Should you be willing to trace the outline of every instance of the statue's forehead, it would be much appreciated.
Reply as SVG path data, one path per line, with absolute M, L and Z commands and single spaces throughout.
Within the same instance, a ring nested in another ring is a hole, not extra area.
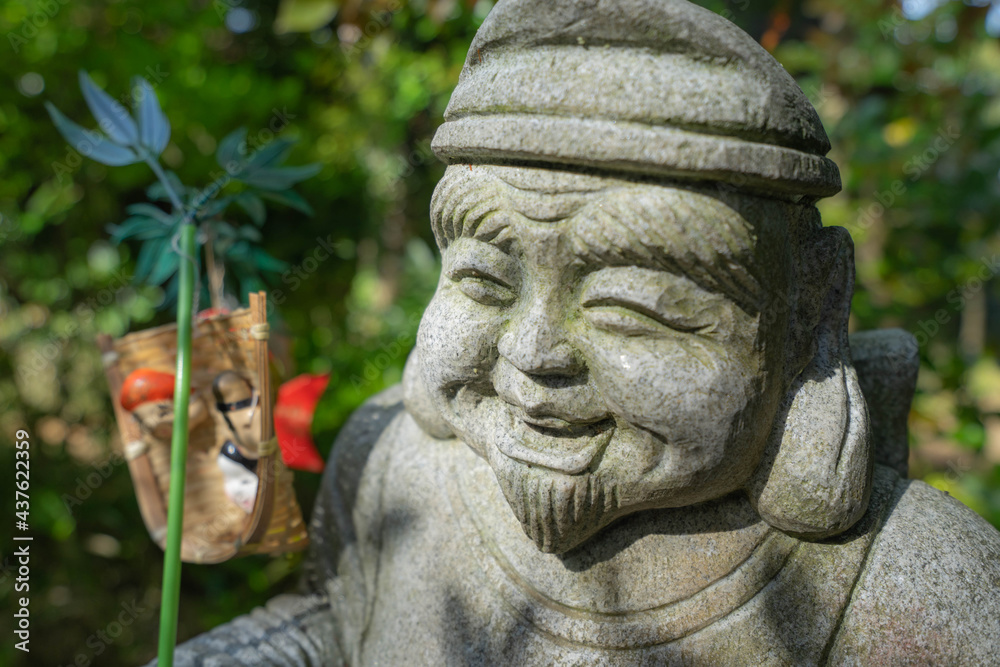
M 542 168 L 492 165 L 473 167 L 473 174 L 477 168 L 520 190 L 532 191 L 542 194 L 559 194 L 590 193 L 626 184 L 626 181 L 609 176 Z
M 622 203 L 637 199 L 667 202 L 684 200 L 689 203 L 701 201 L 706 205 L 702 208 L 691 207 L 685 216 L 687 223 L 696 225 L 702 217 L 707 222 L 717 219 L 723 211 L 738 219 L 739 214 L 711 198 L 711 194 L 688 184 L 672 183 L 649 183 L 609 176 L 541 168 L 485 165 L 470 167 L 466 178 L 499 185 L 502 191 L 501 196 L 494 199 L 497 209 L 512 210 L 534 221 L 556 221 L 568 218 L 588 207 L 600 207 L 611 201 Z M 649 219 L 648 223 L 656 223 L 657 219 Z

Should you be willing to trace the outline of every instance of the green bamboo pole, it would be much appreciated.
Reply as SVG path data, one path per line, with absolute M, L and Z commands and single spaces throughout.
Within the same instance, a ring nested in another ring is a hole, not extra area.
M 164 570 L 162 587 L 158 661 L 159 667 L 172 667 L 177 628 L 181 564 L 180 557 L 183 523 L 183 514 L 188 436 L 188 411 L 190 388 L 193 290 L 195 263 L 195 225 L 188 223 L 181 228 L 177 317 L 177 365 L 174 398 L 174 420 L 171 447 L 171 467 L 167 519 L 167 538 L 164 556 Z

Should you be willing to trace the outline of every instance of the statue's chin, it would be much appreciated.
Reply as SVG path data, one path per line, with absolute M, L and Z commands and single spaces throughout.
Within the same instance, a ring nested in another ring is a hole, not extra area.
M 544 468 L 533 466 L 511 459 L 494 449 L 488 457 L 504 496 L 527 536 L 545 553 L 564 553 L 578 546 L 620 516 L 619 495 L 615 486 L 607 483 L 595 474 L 568 475 Z
M 570 440 L 575 449 L 561 450 L 556 445 L 565 445 L 565 439 L 536 437 L 543 442 L 523 442 L 509 409 L 502 401 L 480 388 L 465 385 L 449 396 L 444 392 L 438 397 L 441 414 L 447 417 L 450 427 L 474 452 L 488 461 L 496 476 L 503 494 L 527 536 L 545 553 L 563 553 L 579 545 L 621 515 L 618 489 L 598 472 L 576 472 L 589 467 L 594 457 L 606 447 L 615 429 L 611 427 L 594 428 L 594 434 L 585 434 Z M 553 460 L 550 467 L 542 460 L 546 455 Z M 583 466 L 574 460 L 578 454 Z

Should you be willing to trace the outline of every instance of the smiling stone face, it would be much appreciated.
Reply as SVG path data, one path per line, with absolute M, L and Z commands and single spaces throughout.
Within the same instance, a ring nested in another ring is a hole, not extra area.
M 434 223 L 443 249 L 443 270 L 438 290 L 424 317 L 418 338 L 424 382 L 447 425 L 492 465 L 508 501 L 529 536 L 545 551 L 565 552 L 620 516 L 645 508 L 687 506 L 741 489 L 758 464 L 781 394 L 787 314 L 769 294 L 773 284 L 782 285 L 786 263 L 775 242 L 787 224 L 779 205 L 743 195 L 729 195 L 532 169 L 479 167 L 450 169 L 435 197 Z M 749 219 L 723 201 L 742 203 Z

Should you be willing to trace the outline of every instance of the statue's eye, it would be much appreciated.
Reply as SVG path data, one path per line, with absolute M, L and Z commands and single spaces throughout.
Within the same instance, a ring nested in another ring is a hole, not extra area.
M 516 295 L 512 287 L 496 277 L 470 267 L 456 267 L 448 272 L 448 276 L 466 296 L 484 305 L 493 306 L 509 306 L 514 300 Z
M 519 281 L 519 269 L 515 260 L 504 251 L 492 244 L 469 238 L 460 238 L 446 252 L 444 258 L 444 273 L 465 295 L 477 302 L 489 306 L 508 306 L 515 300 Z
M 682 333 L 703 333 L 711 329 L 711 325 L 691 320 L 680 314 L 664 313 L 646 307 L 639 303 L 612 298 L 593 298 L 583 301 L 584 313 L 587 320 L 594 326 L 600 329 L 629 336 L 656 335 L 664 335 L 670 331 Z
M 708 292 L 683 277 L 664 271 L 632 266 L 620 267 L 607 267 L 593 273 L 585 280 L 581 301 L 583 317 L 595 328 L 628 336 L 666 336 L 680 334 L 710 334 L 716 331 L 724 305 L 719 296 Z

